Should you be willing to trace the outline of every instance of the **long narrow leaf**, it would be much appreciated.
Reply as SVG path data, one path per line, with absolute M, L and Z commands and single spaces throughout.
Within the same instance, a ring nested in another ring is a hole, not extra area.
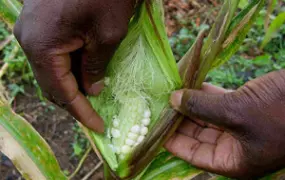
M 55 157 L 53 153 L 48 145 L 45 141 L 29 123 L 24 119 L 18 115 L 13 112 L 5 98 L 3 94 L 4 90 L 1 87 L 0 98 L 0 151 L 10 158 L 13 163 L 26 180 L 65 180 L 66 178 L 61 170 Z
M 236 53 L 240 46 L 243 42 L 247 34 L 259 13 L 259 12 L 263 6 L 264 2 L 264 0 L 254 0 L 243 10 L 234 18 L 227 33 L 228 34 L 222 46 L 222 50 L 217 56 L 212 66 L 212 68 L 214 68 L 221 65 L 230 59 L 231 56 L 235 53 Z
M 261 45 L 261 48 L 262 50 L 271 39 L 275 33 L 279 30 L 282 25 L 284 25 L 285 21 L 285 12 L 283 12 L 279 14 L 273 21 L 270 25 L 266 33 Z
M 268 2 L 266 15 L 264 23 L 264 28 L 266 32 L 268 29 L 270 18 L 271 15 L 273 11 L 278 3 L 277 0 L 269 0 Z
M 20 12 L 21 8 L 22 5 L 16 0 L 0 0 L 0 19 L 2 19 L 7 23 L 10 28 L 12 28 L 14 23 L 15 23 Z
M 134 180 L 166 180 L 164 179 L 173 180 L 182 180 L 191 179 L 202 173 L 204 171 L 195 168 L 188 163 L 176 157 L 175 157 L 168 152 L 161 152 L 151 163 L 143 173 Z
M 221 49 L 222 48 L 222 44 L 226 36 L 226 33 L 239 3 L 239 0 L 227 0 L 229 1 L 224 1 L 224 3 L 216 20 L 216 21 L 211 29 L 210 33 L 207 40 L 204 45 L 202 49 L 200 60 L 201 62 L 198 72 L 197 79 L 195 83 L 195 87 L 198 88 L 201 86 L 206 76 L 206 75 L 211 68 L 217 54 Z

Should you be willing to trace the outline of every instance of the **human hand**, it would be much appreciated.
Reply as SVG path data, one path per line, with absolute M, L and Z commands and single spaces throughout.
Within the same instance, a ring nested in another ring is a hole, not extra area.
M 78 120 L 86 126 L 98 132 L 104 132 L 104 125 L 102 120 L 92 108 L 90 104 L 82 92 L 83 91 L 89 94 L 96 95 L 103 87 L 102 83 L 97 83 L 104 75 L 105 69 L 117 46 L 125 35 L 127 33 L 128 23 L 133 13 L 136 0 L 86 0 L 82 1 L 78 0 L 24 0 L 24 7 L 16 24 L 14 30 L 15 35 L 27 56 L 31 65 L 36 79 L 42 90 L 45 97 L 68 111 Z
M 195 90 L 180 90 L 173 93 L 171 97 L 171 105 L 176 109 L 192 119 L 192 120 L 186 118 L 173 136 L 168 141 L 165 145 L 166 149 L 175 155 L 202 169 L 227 176 L 237 178 L 250 178 L 262 176 L 266 173 L 277 170 L 285 166 L 285 69 L 279 71 L 270 73 L 260 78 L 250 81 L 236 91 L 228 92 L 225 90 L 208 84 L 204 84 L 201 91 Z

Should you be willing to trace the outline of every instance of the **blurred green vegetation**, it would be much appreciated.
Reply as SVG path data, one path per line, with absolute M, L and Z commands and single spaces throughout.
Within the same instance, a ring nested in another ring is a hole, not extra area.
M 19 46 L 16 40 L 14 38 L 5 46 L 4 46 L 2 50 L 0 48 L 0 69 L 6 63 L 10 64 L 1 78 L 1 80 L 5 82 L 4 83 L 10 92 L 12 99 L 19 93 L 24 93 L 24 86 L 27 85 L 33 85 L 38 88 L 37 84 L 35 80 L 32 72 L 24 53 L 23 52 Z M 3 21 L 0 21 L 0 42 L 2 42 L 9 38 L 9 37 L 12 33 L 9 31 L 7 27 Z
M 245 83 L 245 82 L 275 70 L 284 69 L 285 67 L 285 24 L 282 24 L 278 32 L 271 35 L 272 39 L 261 51 L 260 46 L 264 38 L 266 32 L 265 27 L 267 12 L 265 7 L 261 12 L 255 23 L 237 54 L 233 56 L 230 60 L 220 67 L 213 70 L 207 75 L 207 81 L 211 83 L 225 88 L 236 89 Z M 175 56 L 177 60 L 181 58 L 193 43 L 199 31 L 204 28 L 208 28 L 209 26 L 205 24 L 201 24 L 198 28 L 194 22 L 189 22 L 191 23 L 184 26 L 192 28 L 183 28 L 177 33 L 172 36 L 169 40 Z M 285 11 L 285 7 L 279 7 L 277 6 L 274 11 L 270 14 L 269 18 L 271 23 L 275 19 L 277 15 Z

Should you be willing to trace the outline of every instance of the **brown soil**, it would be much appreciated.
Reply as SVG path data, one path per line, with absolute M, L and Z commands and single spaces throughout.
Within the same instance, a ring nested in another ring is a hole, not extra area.
M 25 88 L 26 93 L 23 95 L 18 95 L 13 103 L 14 110 L 28 120 L 35 128 L 46 140 L 54 152 L 63 170 L 67 170 L 68 172 L 72 173 L 76 167 L 80 159 L 80 157 L 73 156 L 72 144 L 74 141 L 74 137 L 76 133 L 73 128 L 76 122 L 67 112 L 57 107 L 52 110 L 48 108 L 52 104 L 48 102 L 46 106 L 39 99 L 36 94 L 35 89 L 30 87 Z M 170 37 L 182 27 L 186 27 L 191 28 L 190 23 L 185 23 L 185 22 L 195 21 L 196 25 L 200 25 L 202 23 L 213 23 L 213 17 L 211 14 L 216 14 L 215 7 L 218 6 L 219 1 L 213 0 L 193 0 L 189 1 L 177 0 L 165 0 L 166 23 L 167 27 L 167 32 Z M 20 175 L 6 156 L 0 153 L 0 180 L 18 180 L 22 179 Z M 81 169 L 73 179 L 78 180 L 83 177 L 95 167 L 98 162 L 98 159 L 92 151 L 88 156 Z M 102 167 L 96 171 L 90 179 L 97 180 L 103 179 Z M 209 9 L 211 10 L 211 13 L 206 13 Z M 197 178 L 201 180 L 205 178 Z

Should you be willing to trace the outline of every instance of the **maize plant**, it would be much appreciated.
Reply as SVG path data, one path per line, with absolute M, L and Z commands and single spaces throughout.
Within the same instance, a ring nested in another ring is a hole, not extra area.
M 48 145 L 44 140 L 30 124 L 20 116 L 13 112 L 7 100 L 7 96 L 2 92 L 5 92 L 2 86 L 0 85 L 0 147 L 0 151 L 9 157 L 24 178 L 36 180 L 37 179 L 41 180 L 44 179 L 66 179 L 58 164 L 56 159 L 53 153 Z
M 177 65 L 169 45 L 164 25 L 164 17 L 162 0 L 146 0 L 140 4 L 129 24 L 128 34 L 121 43 L 111 60 L 107 68 L 105 80 L 105 87 L 98 97 L 88 97 L 94 108 L 104 120 L 105 128 L 105 134 L 97 134 L 82 126 L 98 157 L 104 162 L 105 179 L 135 179 L 139 180 L 190 179 L 204 172 L 196 168 L 162 149 L 162 145 L 172 134 L 184 117 L 169 107 L 168 101 L 170 93 L 174 90 L 182 88 L 190 88 L 199 89 L 207 74 L 210 70 L 226 62 L 238 49 L 263 5 L 265 0 L 253 0 L 243 9 L 237 13 L 239 0 L 232 0 L 224 1 L 215 23 L 208 34 L 207 38 L 205 38 L 206 31 L 202 31 L 193 45 Z M 49 147 L 36 131 L 20 117 L 14 113 L 2 99 L 0 103 L 0 150 L 11 159 L 26 179 L 66 179 L 59 167 Z M 4 20 L 10 24 L 14 23 L 19 11 L 18 5 L 13 6 L 15 0 L 1 0 L 0 5 L 1 15 Z M 7 147 L 19 147 L 20 151 L 7 151 Z M 18 158 L 19 153 L 24 154 L 25 159 Z M 22 165 L 27 161 L 31 162 L 26 168 Z M 215 177 L 220 180 L 225 177 Z M 33 144 L 26 144 L 32 140 Z

